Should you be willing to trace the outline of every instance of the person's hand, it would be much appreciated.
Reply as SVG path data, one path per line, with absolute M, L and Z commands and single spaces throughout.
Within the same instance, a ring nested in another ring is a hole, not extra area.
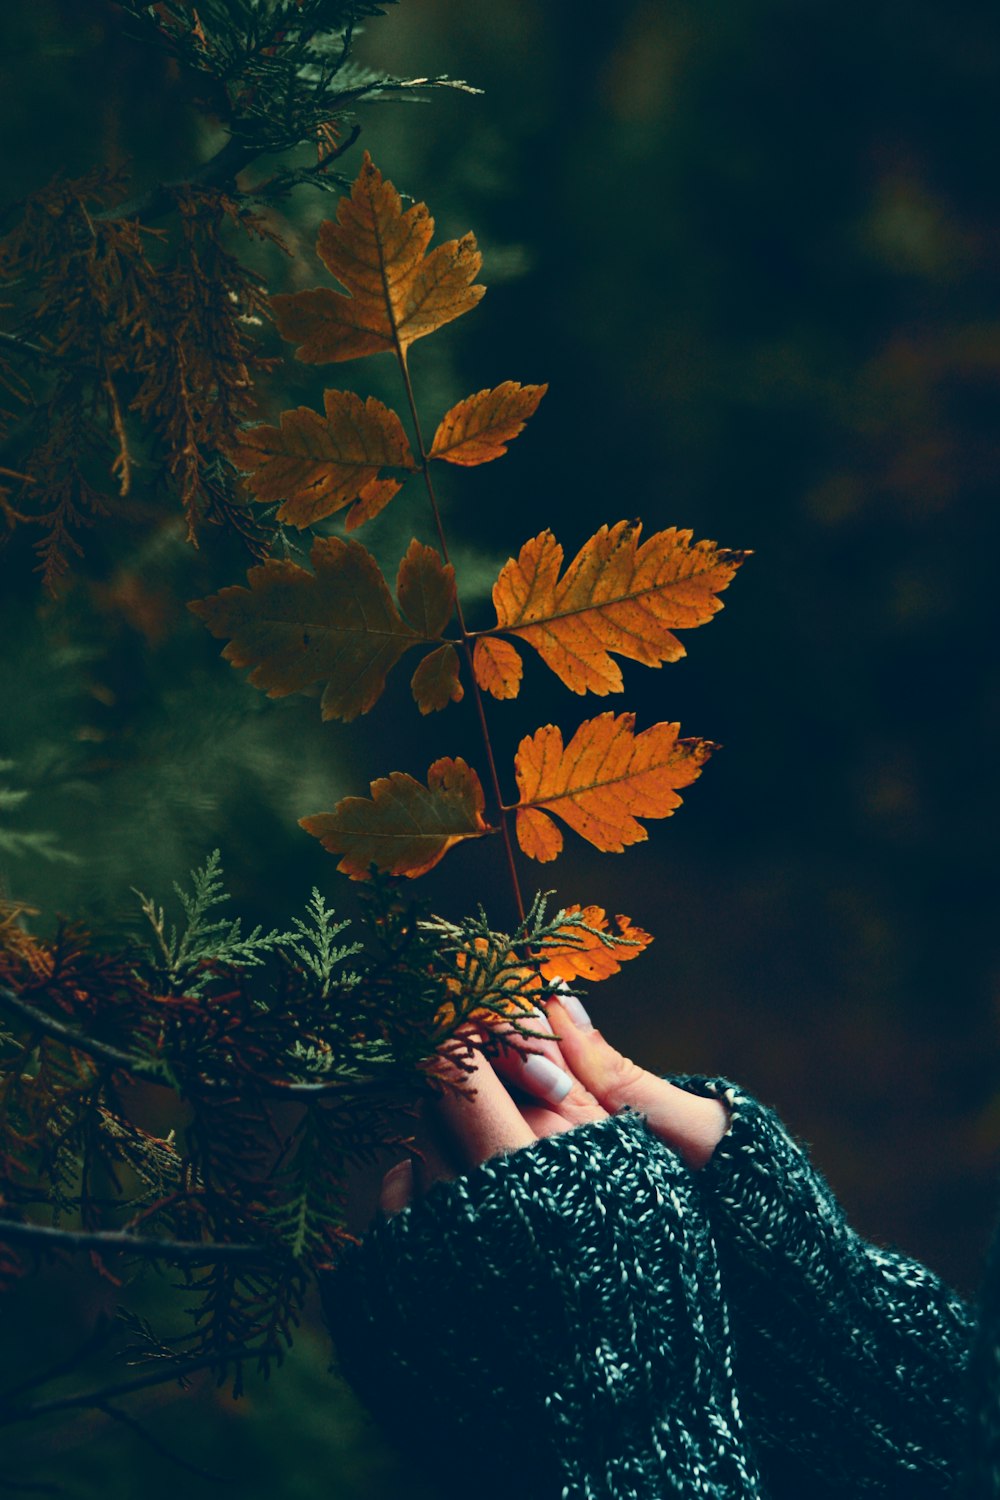
M 400 1211 L 437 1181 L 449 1179 L 499 1154 L 513 1152 L 543 1137 L 608 1117 L 629 1105 L 645 1116 L 651 1130 L 679 1153 L 688 1166 L 697 1170 L 706 1164 L 729 1125 L 728 1109 L 719 1100 L 692 1094 L 647 1071 L 614 1049 L 594 1027 L 578 998 L 568 994 L 548 1002 L 548 1013 L 524 1020 L 533 1030 L 551 1035 L 530 1040 L 531 1055 L 524 1057 L 505 1047 L 492 1063 L 477 1052 L 471 1060 L 473 1069 L 464 1080 L 476 1092 L 471 1098 L 448 1092 L 431 1105 L 431 1136 L 422 1142 L 416 1171 L 409 1157 L 391 1169 L 383 1180 L 379 1207 L 388 1216 Z

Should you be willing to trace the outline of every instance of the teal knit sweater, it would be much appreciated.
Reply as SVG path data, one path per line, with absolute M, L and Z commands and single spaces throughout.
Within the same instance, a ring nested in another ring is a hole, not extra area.
M 811 1500 L 815 1497 L 1000 1497 L 1000 1461 L 995 1418 L 1000 1408 L 999 1308 L 984 1300 L 981 1335 L 970 1362 L 974 1323 L 970 1310 L 926 1267 L 866 1242 L 850 1229 L 828 1186 L 773 1113 L 725 1080 L 677 1078 L 670 1081 L 729 1103 L 732 1126 L 703 1170 L 694 1172 L 631 1111 L 546 1138 L 444 1184 L 370 1232 L 327 1282 L 326 1306 L 344 1373 L 442 1492 L 535 1500 L 661 1500 L 671 1495 L 729 1500 Z M 967 1414 L 978 1402 L 995 1420 L 978 1426 Z

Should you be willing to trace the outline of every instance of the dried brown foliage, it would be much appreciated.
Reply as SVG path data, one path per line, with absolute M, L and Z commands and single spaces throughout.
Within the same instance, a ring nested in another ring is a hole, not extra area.
M 249 517 L 241 529 L 236 512 L 244 510 L 225 453 L 255 410 L 254 379 L 269 363 L 256 348 L 255 329 L 268 314 L 264 285 L 226 243 L 229 230 L 257 239 L 276 239 L 264 220 L 222 189 L 182 188 L 173 192 L 170 229 L 147 228 L 122 205 L 125 179 L 96 170 L 80 180 L 57 180 L 24 203 L 19 221 L 0 242 L 0 301 L 7 302 L 11 330 L 3 335 L 7 391 L 5 449 L 12 462 L 4 471 L 4 514 L 8 527 L 24 525 L 42 530 L 36 545 L 43 582 L 52 591 L 81 550 L 81 533 L 98 517 L 124 508 L 137 488 L 151 493 L 162 479 L 182 511 L 190 541 L 204 522 L 235 524 L 259 548 L 260 524 Z

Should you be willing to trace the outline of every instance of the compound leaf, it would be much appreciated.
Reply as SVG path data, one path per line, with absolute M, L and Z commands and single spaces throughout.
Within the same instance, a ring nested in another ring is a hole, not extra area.
M 355 879 L 367 878 L 372 867 L 391 875 L 415 877 L 432 869 L 455 844 L 494 831 L 483 820 L 484 797 L 478 775 L 460 758 L 441 758 L 429 767 L 426 787 L 406 773 L 395 772 L 370 784 L 371 797 L 348 797 L 337 804 L 333 812 L 301 818 L 300 825 L 319 840 L 328 851 L 342 856 L 337 869 Z
M 516 816 L 516 832 L 523 852 L 545 863 L 555 858 L 562 848 L 563 836 L 550 815 L 554 813 L 597 849 L 615 853 L 648 837 L 646 828 L 636 819 L 668 817 L 682 802 L 677 790 L 696 780 L 706 759 L 717 746 L 700 739 L 679 739 L 677 723 L 659 723 L 636 736 L 634 713 L 615 714 L 607 712 L 583 723 L 565 748 L 559 727 L 547 724 L 522 740 L 515 757 L 515 772 L 520 795 Z
M 245 471 L 247 485 L 259 502 L 281 502 L 277 518 L 303 529 L 355 502 L 346 520 L 349 530 L 378 512 L 402 488 L 399 480 L 379 478 L 383 467 L 412 470 L 415 464 L 399 416 L 373 397 L 364 401 L 351 391 L 328 390 L 324 394 L 325 416 L 305 406 L 282 412 L 279 427 L 263 424 L 246 429 L 231 455 L 237 466 Z
M 507 451 L 507 444 L 519 435 L 548 389 L 547 385 L 522 385 L 508 380 L 496 388 L 483 390 L 460 402 L 447 413 L 437 428 L 429 456 L 462 466 L 478 465 L 500 457 Z
M 602 528 L 586 542 L 560 579 L 564 550 L 548 529 L 524 544 L 518 558 L 507 561 L 492 591 L 498 620 L 495 628 L 515 635 L 534 647 L 551 670 L 574 692 L 604 695 L 622 688 L 621 671 L 610 652 L 656 668 L 687 653 L 672 631 L 702 625 L 723 607 L 716 594 L 727 587 L 747 554 L 718 548 L 712 541 L 692 542 L 692 532 L 672 528 L 655 534 L 640 546 L 641 523 L 624 521 Z
M 289 560 L 271 559 L 247 573 L 249 588 L 234 585 L 188 606 L 217 638 L 230 639 L 222 655 L 236 667 L 251 667 L 250 681 L 271 697 L 281 697 L 325 681 L 321 707 L 323 719 L 351 720 L 372 708 L 384 689 L 387 673 L 407 650 L 437 636 L 448 616 L 438 609 L 439 630 L 423 632 L 402 619 L 375 559 L 359 542 L 330 537 L 315 539 L 311 553 L 313 573 Z M 400 566 L 401 579 L 418 555 L 430 550 L 413 540 Z
M 272 305 L 281 334 L 298 345 L 297 357 L 307 363 L 329 363 L 390 350 L 404 355 L 410 344 L 474 307 L 486 289 L 474 283 L 482 262 L 472 233 L 428 251 L 435 224 L 425 204 L 418 203 L 404 211 L 396 188 L 380 174 L 367 152 L 349 198 L 341 198 L 336 219 L 322 222 L 316 247 L 320 258 L 345 291 L 323 288 L 272 297 Z

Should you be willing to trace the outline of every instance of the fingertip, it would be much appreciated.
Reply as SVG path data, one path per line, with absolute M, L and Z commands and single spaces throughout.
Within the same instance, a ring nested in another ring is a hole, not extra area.
M 589 1043 L 601 1039 L 601 1035 L 578 998 L 570 992 L 554 995 L 549 1001 L 546 1011 L 561 1048 L 568 1058 L 575 1058 L 582 1051 L 586 1051 Z
M 557 1001 L 578 1031 L 586 1033 L 595 1031 L 595 1027 L 586 1009 L 578 997 L 563 984 L 558 990 Z
M 519 1018 L 524 1029 L 520 1031 L 509 1025 L 498 1027 L 496 1034 L 503 1044 L 491 1061 L 493 1069 L 505 1082 L 551 1104 L 557 1104 L 570 1092 L 574 1081 L 567 1069 L 549 1017 L 543 1009 L 536 1008 Z
M 614 1115 L 629 1106 L 643 1115 L 652 1131 L 681 1154 L 687 1164 L 696 1170 L 705 1165 L 728 1126 L 728 1113 L 719 1100 L 709 1099 L 677 1087 L 668 1080 L 643 1068 L 613 1047 L 598 1029 L 581 1030 L 572 1024 L 562 993 L 550 1003 L 550 1014 L 569 1066 L 580 1082 L 608 1113 Z
M 542 1054 L 528 1054 L 519 1060 L 519 1072 L 514 1074 L 514 1080 L 531 1093 L 553 1105 L 559 1104 L 570 1092 L 574 1085 L 574 1080 L 568 1072 Z

